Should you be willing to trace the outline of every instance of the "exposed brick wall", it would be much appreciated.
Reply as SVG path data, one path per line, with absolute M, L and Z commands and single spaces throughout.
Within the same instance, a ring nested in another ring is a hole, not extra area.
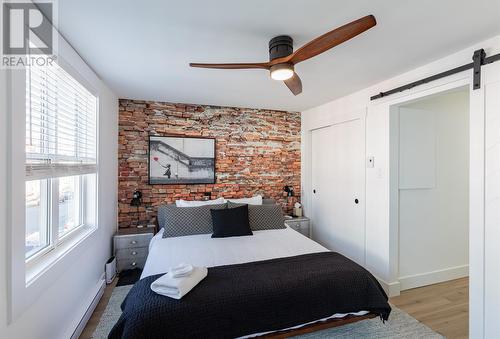
M 196 200 L 203 199 L 205 192 L 210 192 L 212 199 L 222 196 L 227 198 L 247 197 L 260 194 L 267 198 L 273 198 L 281 204 L 286 212 L 290 212 L 293 205 L 300 197 L 300 113 L 267 110 L 178 104 L 119 99 L 119 227 L 128 227 L 137 223 L 153 223 L 155 219 L 158 205 L 173 202 L 177 199 Z M 148 185 L 148 135 L 204 136 L 216 138 L 216 184 L 177 185 Z M 143 194 L 143 206 L 137 208 L 129 205 L 134 190 L 140 190 Z M 285 185 L 292 185 L 295 191 L 295 197 L 287 198 L 282 190 Z

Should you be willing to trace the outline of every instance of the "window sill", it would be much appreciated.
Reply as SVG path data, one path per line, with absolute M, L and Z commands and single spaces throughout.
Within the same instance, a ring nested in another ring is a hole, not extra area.
M 97 227 L 88 225 L 90 226 L 83 226 L 77 230 L 74 231 L 56 247 L 39 257 L 27 263 L 26 264 L 26 273 L 25 277 L 26 287 L 30 286 L 34 282 L 59 261 L 69 252 L 76 247 L 98 229 Z

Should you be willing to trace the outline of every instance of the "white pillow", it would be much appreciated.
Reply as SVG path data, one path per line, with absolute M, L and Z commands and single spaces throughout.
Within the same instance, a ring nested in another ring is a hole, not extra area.
M 261 195 L 259 195 L 249 198 L 230 199 L 228 199 L 226 200 L 235 203 L 247 204 L 254 205 L 262 205 L 262 200 L 263 200 Z
M 184 200 L 180 199 L 175 202 L 177 207 L 195 207 L 209 205 L 219 204 L 223 204 L 227 201 L 222 197 L 221 197 L 214 200 L 198 201 L 192 201 Z

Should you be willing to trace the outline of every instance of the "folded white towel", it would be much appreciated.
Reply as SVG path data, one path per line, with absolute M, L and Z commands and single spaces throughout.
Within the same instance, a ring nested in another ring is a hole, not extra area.
M 165 274 L 153 282 L 150 287 L 154 292 L 158 294 L 176 299 L 181 299 L 185 295 L 193 288 L 202 280 L 207 276 L 208 271 L 206 267 L 194 267 L 190 275 L 185 277 L 173 278 L 169 273 Z
M 193 271 L 193 266 L 188 264 L 182 263 L 177 266 L 169 270 L 170 277 L 175 278 L 190 276 Z

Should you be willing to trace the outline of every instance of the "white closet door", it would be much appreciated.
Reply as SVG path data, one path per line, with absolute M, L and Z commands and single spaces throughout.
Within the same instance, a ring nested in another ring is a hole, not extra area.
M 311 155 L 312 167 L 312 214 L 311 218 L 313 239 L 328 247 L 330 235 L 330 222 L 332 218 L 330 211 L 332 204 L 332 199 L 333 195 L 330 187 L 332 184 L 330 176 L 330 171 L 333 165 L 333 153 L 331 149 L 333 141 L 333 127 L 326 127 L 312 131 Z
M 365 172 L 364 151 L 364 131 L 363 124 L 360 118 L 328 127 L 312 131 L 312 201 L 313 213 L 312 217 L 313 229 L 313 238 L 328 248 L 344 255 L 364 266 L 365 260 L 364 194 Z

